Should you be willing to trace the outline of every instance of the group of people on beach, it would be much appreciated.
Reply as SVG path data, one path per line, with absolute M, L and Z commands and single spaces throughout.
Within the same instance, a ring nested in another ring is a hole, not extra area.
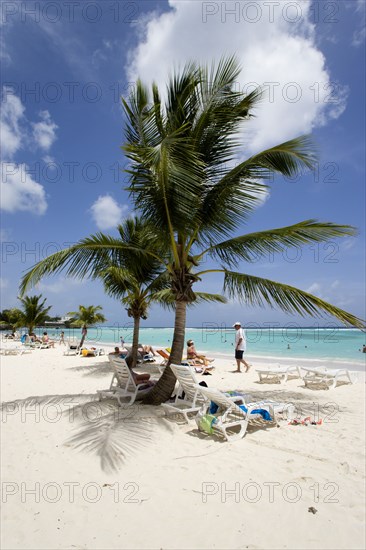
M 237 370 L 233 372 L 241 372 L 241 364 L 243 364 L 247 373 L 251 366 L 243 357 L 246 348 L 246 339 L 245 332 L 241 325 L 241 322 L 237 321 L 233 326 L 236 330 L 235 335 L 235 357 L 237 365 Z M 121 348 L 117 346 L 114 349 L 109 355 L 117 356 L 125 359 L 131 371 L 134 380 L 137 385 L 143 383 L 145 384 L 152 385 L 156 382 L 150 381 L 150 373 L 135 373 L 131 367 L 131 351 L 125 347 L 123 338 L 121 336 Z M 200 372 L 203 374 L 210 374 L 209 370 L 213 368 L 211 364 L 214 360 L 208 358 L 204 355 L 197 352 L 193 339 L 189 339 L 187 342 L 187 359 L 195 365 L 201 366 Z M 150 355 L 154 358 L 157 354 L 151 345 L 143 345 L 139 343 L 138 346 L 138 351 L 140 355 L 145 356 Z

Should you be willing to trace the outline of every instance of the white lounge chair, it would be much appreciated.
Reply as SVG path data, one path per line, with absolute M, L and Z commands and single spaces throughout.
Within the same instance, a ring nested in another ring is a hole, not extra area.
M 257 368 L 256 371 L 258 373 L 260 382 L 275 382 L 280 383 L 283 378 L 285 384 L 289 378 L 301 378 L 301 369 L 297 366 L 278 366 L 276 367 L 269 367 Z
M 114 371 L 109 389 L 97 391 L 99 402 L 104 397 L 112 397 L 117 399 L 119 405 L 132 405 L 136 399 L 141 398 L 147 391 L 151 389 L 151 385 L 146 383 L 136 384 L 133 378 L 132 373 L 125 360 L 116 356 L 112 356 L 108 355 L 109 359 L 113 367 Z M 123 399 L 127 399 L 127 401 L 120 401 Z
M 322 385 L 326 385 L 328 389 L 334 389 L 337 385 L 338 381 L 342 381 L 348 383 L 353 384 L 353 380 L 349 371 L 345 369 L 329 369 L 323 366 L 321 367 L 315 367 L 311 368 L 307 367 L 302 367 L 306 374 L 302 377 L 306 387 L 317 386 Z
M 197 386 L 201 388 L 196 377 L 195 367 L 188 365 L 181 365 L 171 364 L 170 367 L 175 375 L 179 384 L 176 394 L 175 402 L 170 403 L 163 403 L 162 406 L 165 410 L 167 414 L 182 414 L 186 422 L 189 423 L 189 414 L 198 412 L 207 399 L 197 390 Z M 234 391 L 233 395 L 227 398 L 236 402 L 243 403 L 243 395 L 236 395 Z M 183 400 L 181 397 L 182 391 L 185 394 Z
M 194 367 L 172 364 L 170 366 L 179 383 L 179 387 L 176 393 L 175 401 L 171 403 L 163 403 L 162 406 L 165 410 L 167 414 L 175 414 L 179 413 L 182 414 L 186 422 L 189 422 L 188 414 L 193 413 L 197 413 L 200 409 L 205 400 L 205 399 L 202 395 L 196 388 L 198 381 L 195 375 Z M 185 394 L 183 399 L 179 398 L 183 390 Z
M 89 348 L 83 347 L 82 349 L 81 347 L 78 353 L 83 356 L 87 357 L 88 356 L 95 357 L 103 355 L 105 355 L 105 351 L 104 348 Z
M 251 403 L 246 405 L 244 402 L 240 405 L 228 397 L 223 393 L 215 389 L 196 386 L 197 391 L 204 397 L 205 401 L 199 413 L 196 418 L 196 422 L 199 429 L 201 428 L 201 421 L 203 417 L 210 414 L 210 419 L 212 416 L 211 433 L 217 433 L 221 435 L 228 441 L 232 441 L 243 438 L 247 429 L 248 423 L 259 425 L 261 427 L 275 426 L 277 423 L 274 409 L 272 403 Z M 219 407 L 214 414 L 210 412 L 212 402 Z M 264 420 L 263 416 L 268 416 L 268 420 Z
M 67 355 L 65 356 L 72 355 L 78 355 L 80 354 L 80 350 L 78 342 L 74 341 L 67 341 L 66 343 L 67 345 L 66 350 L 65 350 L 63 355 Z

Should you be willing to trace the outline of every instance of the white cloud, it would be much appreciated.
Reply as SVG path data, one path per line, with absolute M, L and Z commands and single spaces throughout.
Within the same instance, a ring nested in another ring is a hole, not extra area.
M 27 211 L 41 215 L 45 213 L 47 206 L 45 191 L 42 185 L 35 181 L 28 172 L 28 167 L 24 164 L 18 164 L 7 162 L 0 163 L 1 173 L 1 182 L 0 180 L 1 191 L 0 195 L 1 199 L 1 209 L 8 212 L 13 213 L 17 211 Z
M 339 305 L 337 307 L 344 307 L 348 304 L 352 303 L 352 298 L 350 302 L 349 290 L 348 287 L 343 284 L 340 280 L 337 279 L 333 281 L 328 281 L 316 282 L 312 283 L 305 291 L 316 296 L 328 302 Z
M 82 280 L 62 277 L 59 277 L 55 282 L 49 283 L 40 282 L 37 286 L 38 291 L 47 292 L 55 294 L 60 294 L 64 293 L 68 290 L 70 290 L 81 285 L 86 284 Z
M 93 204 L 91 208 L 92 216 L 96 224 L 99 229 L 104 230 L 114 228 L 121 223 L 122 219 L 127 213 L 128 207 L 124 205 L 119 205 L 109 194 L 104 196 L 100 196 Z
M 41 159 L 43 160 L 45 164 L 53 164 L 51 165 L 55 164 L 55 160 L 52 156 L 48 155 L 46 155 Z
M 33 129 L 33 136 L 37 146 L 46 151 L 48 151 L 54 142 L 56 138 L 56 131 L 58 127 L 52 120 L 49 112 L 46 110 L 44 111 L 40 111 L 39 115 L 42 121 L 37 123 L 32 123 Z
M 37 123 L 30 123 L 24 114 L 25 108 L 21 101 L 10 87 L 3 87 L 1 106 L 0 129 L 3 162 L 1 164 L 1 182 L 0 209 L 12 213 L 19 211 L 27 211 L 37 214 L 44 214 L 47 208 L 46 194 L 43 186 L 34 180 L 28 171 L 27 165 L 23 163 L 12 163 L 14 157 L 22 148 L 36 146 L 47 152 L 52 145 L 56 138 L 56 131 L 58 127 L 52 120 L 49 111 L 40 111 L 39 115 L 42 120 Z M 53 157 L 46 155 L 44 161 L 48 163 L 54 163 Z M 33 126 L 33 134 L 34 142 L 30 139 L 30 126 Z
M 140 19 L 137 29 L 140 41 L 137 47 L 129 53 L 128 78 L 133 83 L 139 75 L 146 82 L 156 81 L 160 88 L 164 89 L 168 73 L 190 60 L 208 63 L 225 55 L 236 54 L 243 69 L 238 82 L 239 88 L 249 92 L 258 83 L 266 92 L 266 96 L 256 110 L 256 117 L 246 125 L 245 141 L 250 153 L 312 131 L 314 127 L 325 124 L 329 118 L 339 117 L 345 107 L 347 90 L 339 86 L 335 89 L 330 86 L 330 75 L 326 68 L 326 61 L 323 54 L 316 46 L 314 25 L 310 23 L 310 2 L 303 0 L 291 3 L 250 2 L 203 2 L 168 0 L 172 11 L 161 14 L 154 12 Z
M 11 159 L 22 146 L 23 138 L 23 132 L 21 127 L 21 123 L 24 118 L 24 111 L 25 109 L 20 99 L 15 95 L 14 95 L 10 87 L 3 87 L 3 96 L 1 104 L 0 129 L 2 153 L 2 158 Z
M 322 298 L 322 288 L 320 284 L 315 282 L 316 283 L 311 284 L 309 288 L 306 289 L 306 292 L 312 294 L 319 297 L 320 298 Z

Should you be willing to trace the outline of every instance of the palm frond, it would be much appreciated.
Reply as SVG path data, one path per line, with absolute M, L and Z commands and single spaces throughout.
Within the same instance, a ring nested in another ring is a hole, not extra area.
M 310 136 L 302 136 L 266 150 L 253 156 L 229 170 L 217 181 L 207 182 L 207 192 L 202 203 L 202 208 L 206 215 L 202 217 L 201 231 L 203 236 L 209 235 L 211 231 L 213 236 L 235 230 L 236 226 L 244 220 L 262 201 L 263 194 L 267 189 L 267 185 L 258 181 L 269 179 L 275 171 L 288 177 L 300 173 L 304 169 L 312 169 L 315 165 L 316 157 Z
M 195 291 L 196 299 L 196 301 L 189 304 L 191 306 L 197 305 L 201 303 L 207 302 L 220 303 L 224 304 L 227 303 L 227 299 L 225 296 L 218 294 L 208 293 Z
M 266 305 L 272 308 L 277 307 L 286 313 L 297 314 L 304 316 L 309 315 L 313 317 L 323 317 L 322 313 L 333 316 L 340 320 L 343 324 L 365 329 L 365 321 L 311 294 L 292 286 L 280 283 L 267 279 L 245 274 L 235 272 L 225 271 L 224 290 L 231 298 L 235 298 L 248 305 L 262 307 Z
M 298 223 L 294 225 L 247 234 L 213 245 L 208 252 L 213 258 L 217 258 L 222 262 L 228 266 L 237 265 L 239 260 L 244 260 L 250 262 L 256 261 L 261 258 L 274 253 L 280 253 L 289 248 L 297 248 L 315 242 L 323 242 L 335 238 L 357 235 L 357 231 L 354 227 L 346 225 L 340 225 L 330 222 L 320 222 L 316 220 L 310 219 Z
M 227 298 L 219 294 L 200 292 L 196 291 L 195 293 L 195 300 L 188 303 L 188 307 L 193 307 L 200 304 L 207 302 L 220 303 L 227 303 Z M 162 290 L 154 294 L 154 302 L 158 303 L 162 307 L 165 309 L 175 309 L 176 301 L 175 297 L 172 293 L 170 288 L 168 289 Z
M 100 272 L 104 270 L 112 262 L 119 262 L 123 253 L 135 254 L 135 257 L 143 260 L 154 255 L 150 251 L 145 248 L 138 248 L 113 237 L 100 233 L 84 239 L 71 247 L 55 253 L 37 263 L 23 277 L 20 284 L 20 293 L 22 295 L 30 288 L 37 284 L 40 280 L 46 276 L 53 275 L 65 270 L 65 275 L 81 279 L 87 277 L 94 279 L 98 277 Z

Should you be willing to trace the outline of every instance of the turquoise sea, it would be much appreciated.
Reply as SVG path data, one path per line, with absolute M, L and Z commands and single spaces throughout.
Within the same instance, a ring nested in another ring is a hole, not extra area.
M 366 355 L 361 352 L 363 346 L 366 342 L 366 334 L 358 329 L 346 329 L 341 327 L 317 328 L 319 327 L 305 328 L 291 325 L 286 327 L 259 327 L 253 325 L 249 328 L 245 327 L 247 340 L 247 355 L 257 357 L 279 360 L 286 358 L 331 361 L 336 361 L 360 369 L 365 365 Z M 191 328 L 186 328 L 186 339 L 193 339 L 197 350 L 233 356 L 234 329 L 207 323 L 201 327 Z M 88 329 L 87 343 L 94 343 L 114 345 L 119 345 L 121 335 L 126 343 L 132 342 L 132 323 L 121 326 L 101 326 Z M 154 346 L 171 347 L 173 335 L 173 328 L 140 328 L 140 342 Z M 81 329 L 64 329 L 65 337 L 73 337 L 80 339 Z M 57 338 L 62 329 L 48 328 L 49 337 Z M 38 329 L 41 334 L 43 329 Z

